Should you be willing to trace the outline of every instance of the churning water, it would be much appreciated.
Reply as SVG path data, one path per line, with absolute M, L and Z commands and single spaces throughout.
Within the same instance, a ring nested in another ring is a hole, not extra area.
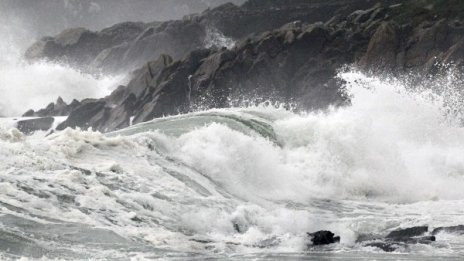
M 368 233 L 384 234 L 394 229 L 419 225 L 434 227 L 464 224 L 464 130 L 450 100 L 451 96 L 406 88 L 401 82 L 367 76 L 354 71 L 341 74 L 351 98 L 351 105 L 322 112 L 294 113 L 278 108 L 266 107 L 219 109 L 163 118 L 137 125 L 110 134 L 70 129 L 45 137 L 40 133 L 27 137 L 12 129 L 0 129 L 0 249 L 3 258 L 19 257 L 74 258 L 176 258 L 295 259 L 314 258 L 324 260 L 334 258 L 353 259 L 458 259 L 464 255 L 464 240 L 457 235 L 441 233 L 431 245 L 419 244 L 401 248 L 393 254 L 386 254 L 373 247 L 363 247 L 355 242 L 358 235 Z M 308 240 L 306 233 L 323 229 L 330 230 L 341 236 L 341 243 L 314 250 L 307 250 Z M 448 94 L 453 82 L 448 82 Z

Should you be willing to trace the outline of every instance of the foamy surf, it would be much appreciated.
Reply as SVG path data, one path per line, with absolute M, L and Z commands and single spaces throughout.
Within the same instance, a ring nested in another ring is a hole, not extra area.
M 37 257 L 74 259 L 91 258 L 210 258 L 261 259 L 298 258 L 325 258 L 332 256 L 354 260 L 388 257 L 380 250 L 355 243 L 359 234 L 381 234 L 399 228 L 428 224 L 431 228 L 464 224 L 464 157 L 464 131 L 455 115 L 447 113 L 448 104 L 437 96 L 411 91 L 399 83 L 366 76 L 356 71 L 340 74 L 347 82 L 347 90 L 351 96 L 351 105 L 322 112 L 293 113 L 281 108 L 265 107 L 219 109 L 157 119 L 106 135 L 88 130 L 67 130 L 47 136 L 25 136 L 14 129 L 0 129 L 0 182 L 0 218 L 2 238 L 0 249 L 6 257 Z M 411 259 L 412 252 L 417 259 L 438 258 L 456 259 L 463 254 L 464 241 L 459 236 L 443 233 L 430 245 L 419 244 L 397 250 L 395 258 Z M 308 239 L 306 233 L 323 229 L 331 230 L 341 236 L 341 244 L 307 252 Z

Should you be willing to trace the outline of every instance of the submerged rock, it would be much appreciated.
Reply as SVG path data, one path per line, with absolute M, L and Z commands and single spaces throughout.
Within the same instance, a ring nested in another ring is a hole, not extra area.
M 321 230 L 323 231 L 319 231 L 312 233 L 307 233 L 308 235 L 311 239 L 312 245 L 326 245 L 340 242 L 340 238 L 339 236 L 335 236 L 335 234 L 330 231 Z
M 377 235 L 360 235 L 356 241 L 362 245 L 368 247 L 375 247 L 380 249 L 386 252 L 392 252 L 400 248 L 405 248 L 412 244 L 429 244 L 437 240 L 434 235 L 426 235 L 428 232 L 428 226 L 417 226 L 408 228 L 395 230 L 391 232 L 385 236 Z
M 436 235 L 442 232 L 457 234 L 464 234 L 464 225 L 457 225 L 457 226 L 439 227 L 434 229 L 431 234 L 434 235 Z
M 384 241 L 380 240 L 378 241 L 368 242 L 363 245 L 365 246 L 376 247 L 386 252 L 392 252 L 400 248 L 406 248 L 408 245 L 413 244 L 429 244 L 435 241 L 437 241 L 436 240 L 435 236 L 423 236 L 425 237 L 413 238 L 402 238 L 398 240 L 387 239 Z

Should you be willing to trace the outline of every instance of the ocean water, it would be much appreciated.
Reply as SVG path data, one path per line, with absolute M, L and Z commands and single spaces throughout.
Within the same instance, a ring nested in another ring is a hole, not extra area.
M 459 110 L 459 99 L 453 96 L 453 81 L 439 81 L 440 92 L 408 87 L 400 81 L 368 76 L 356 71 L 348 71 L 338 76 L 347 81 L 346 91 L 351 97 L 351 105 L 320 112 L 297 113 L 270 106 L 208 110 L 158 119 L 107 134 L 84 130 L 67 130 L 47 136 L 43 132 L 26 137 L 4 122 L 0 131 L 0 258 L 86 259 L 179 259 L 328 260 L 434 260 L 438 259 L 461 260 L 464 254 L 464 236 L 455 234 L 440 233 L 432 244 L 409 245 L 389 254 L 373 247 L 364 247 L 355 242 L 359 234 L 386 234 L 395 229 L 423 225 L 432 228 L 464 224 L 464 135 Z M 330 230 L 341 237 L 341 243 L 317 248 L 311 247 L 306 232 Z

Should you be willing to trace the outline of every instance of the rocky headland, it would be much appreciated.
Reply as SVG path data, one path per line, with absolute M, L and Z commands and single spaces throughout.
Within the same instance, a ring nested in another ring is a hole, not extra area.
M 227 107 L 267 100 L 291 104 L 298 109 L 312 110 L 323 109 L 330 105 L 342 105 L 350 101 L 340 90 L 342 84 L 335 76 L 342 66 L 351 65 L 365 71 L 395 74 L 414 71 L 423 74 L 435 74 L 442 64 L 452 63 L 459 67 L 463 62 L 464 27 L 463 18 L 464 4 L 458 0 L 384 1 L 354 0 L 350 1 L 250 0 L 241 5 L 227 4 L 173 21 L 146 23 L 122 23 L 96 33 L 82 28 L 68 30 L 54 37 L 47 37 L 34 44 L 24 55 L 30 61 L 43 59 L 66 63 L 86 71 L 112 73 L 132 71 L 132 79 L 127 86 L 120 86 L 110 95 L 101 99 L 86 99 L 66 104 L 60 100 L 37 112 L 29 110 L 25 115 L 42 117 L 69 115 L 66 121 L 58 125 L 58 130 L 70 127 L 91 128 L 104 132 L 115 130 L 159 117 L 201 109 Z

